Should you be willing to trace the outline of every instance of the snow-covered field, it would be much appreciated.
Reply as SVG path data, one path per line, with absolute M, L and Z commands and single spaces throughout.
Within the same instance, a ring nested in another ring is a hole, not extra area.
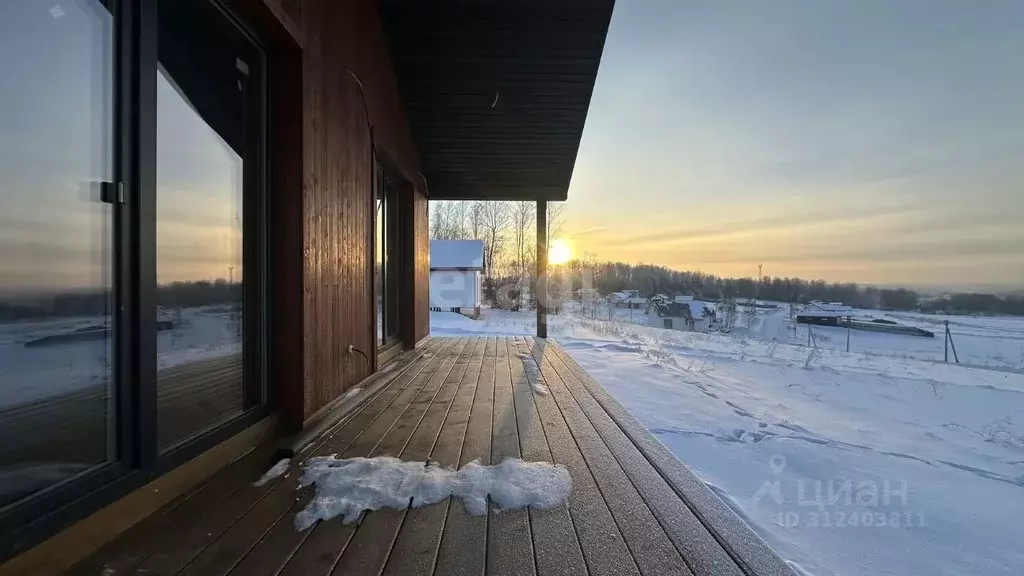
M 802 326 L 790 337 L 788 309 L 782 309 L 730 334 L 683 333 L 641 326 L 623 310 L 612 311 L 613 321 L 582 318 L 571 314 L 550 317 L 549 332 L 570 354 L 785 557 L 813 575 L 931 575 L 940 574 L 1004 575 L 1024 573 L 1024 382 L 1020 367 L 1024 319 L 950 318 L 960 360 L 976 366 L 942 364 L 942 340 L 852 331 L 850 353 L 845 352 L 846 329 L 814 327 L 819 348 L 796 345 L 807 336 Z M 488 310 L 478 322 L 449 313 L 431 313 L 431 333 L 438 335 L 534 333 L 534 315 Z M 898 320 L 941 332 L 941 317 L 903 314 Z
M 24 343 L 53 334 L 67 334 L 84 327 L 102 325 L 104 318 L 79 317 L 38 322 L 0 323 L 0 406 L 12 405 L 82 388 L 94 384 L 100 384 L 108 380 L 112 358 L 109 339 L 101 339 L 62 343 L 36 347 L 26 347 Z M 160 318 L 175 321 L 175 329 L 157 332 L 158 368 L 167 367 L 239 352 L 241 347 L 235 320 L 231 311 L 222 306 L 181 309 L 180 318 L 176 310 Z

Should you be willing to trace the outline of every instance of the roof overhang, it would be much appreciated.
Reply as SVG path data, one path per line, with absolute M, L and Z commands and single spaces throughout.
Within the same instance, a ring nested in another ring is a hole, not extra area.
M 433 1 L 381 0 L 381 16 L 391 44 L 391 56 L 431 199 L 470 200 L 565 200 L 574 166 L 615 0 L 486 0 L 441 0 Z

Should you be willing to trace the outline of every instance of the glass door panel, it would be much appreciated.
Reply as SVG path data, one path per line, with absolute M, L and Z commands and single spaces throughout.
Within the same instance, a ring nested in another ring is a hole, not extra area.
M 233 418 L 262 400 L 247 389 L 245 363 L 249 354 L 247 332 L 259 326 L 247 316 L 258 277 L 249 270 L 258 221 L 250 221 L 260 195 L 258 116 L 262 96 L 261 55 L 224 15 L 205 1 L 160 2 L 159 23 L 159 61 L 157 96 L 157 354 L 158 443 L 161 451 Z
M 395 180 L 384 168 L 378 165 L 377 169 L 375 201 L 375 231 L 374 262 L 377 326 L 376 334 L 378 345 L 385 345 L 398 340 L 399 332 L 399 311 L 400 263 L 401 239 L 400 235 L 401 225 L 398 220 L 400 203 L 397 197 L 399 188 Z
M 114 174 L 114 18 L 105 4 L 96 0 L 75 0 L 49 4 L 28 0 L 5 0 L 0 6 L 0 158 L 0 341 L 0 508 L 117 458 L 114 386 L 113 221 L 112 199 Z

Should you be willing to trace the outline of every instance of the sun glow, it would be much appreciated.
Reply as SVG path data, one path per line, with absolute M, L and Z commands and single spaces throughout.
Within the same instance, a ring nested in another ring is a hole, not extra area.
M 572 248 L 568 241 L 564 239 L 554 239 L 549 249 L 548 259 L 548 263 L 552 265 L 558 265 L 566 263 L 572 259 Z

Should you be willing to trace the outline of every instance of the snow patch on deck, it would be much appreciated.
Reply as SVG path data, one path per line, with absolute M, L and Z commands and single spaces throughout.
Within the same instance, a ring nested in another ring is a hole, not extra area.
M 517 458 L 508 458 L 497 465 L 485 466 L 475 460 L 458 470 L 429 462 L 404 461 L 393 457 L 339 459 L 333 455 L 307 459 L 298 487 L 315 485 L 316 494 L 307 507 L 295 516 L 296 530 L 305 530 L 318 521 L 341 516 L 346 524 L 358 519 L 362 512 L 388 508 L 421 507 L 439 502 L 450 496 L 461 498 L 470 515 L 486 514 L 488 497 L 501 508 L 511 509 L 529 506 L 541 509 L 550 509 L 567 501 L 571 488 L 571 478 L 566 467 L 546 462 L 526 462 Z
M 282 475 L 287 469 L 290 463 L 290 459 L 286 458 L 280 460 L 272 467 L 264 473 L 262 477 L 253 484 L 253 486 L 258 487 L 262 486 L 268 482 Z

